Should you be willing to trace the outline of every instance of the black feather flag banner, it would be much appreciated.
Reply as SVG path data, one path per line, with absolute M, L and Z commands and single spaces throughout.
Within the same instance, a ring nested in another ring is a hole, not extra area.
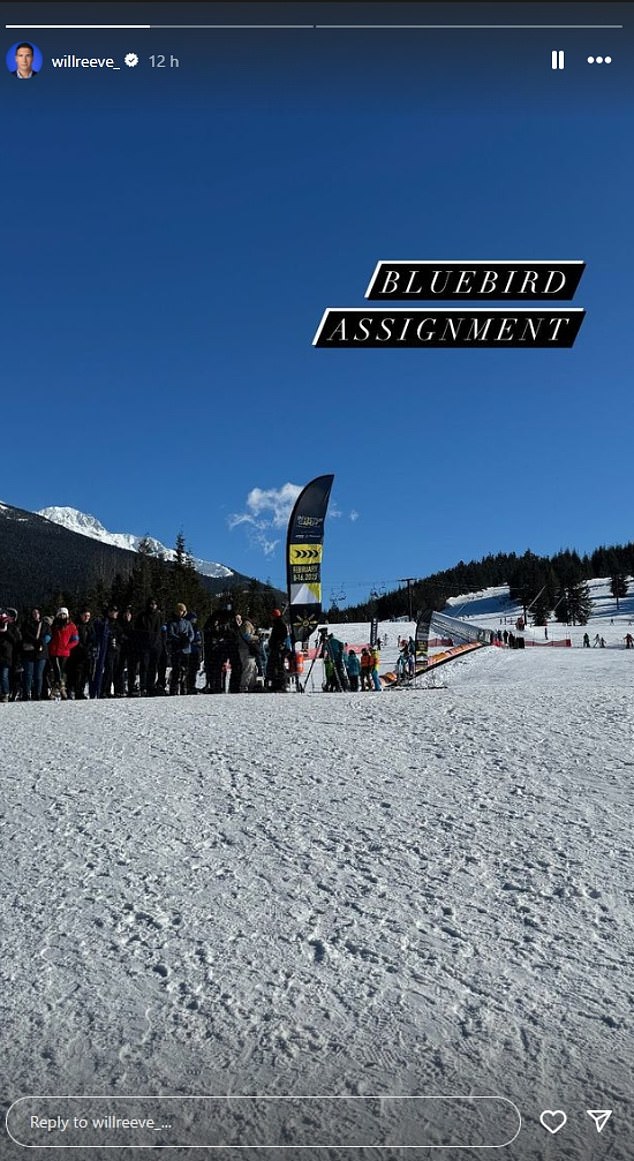
M 321 568 L 323 552 L 324 526 L 334 475 L 325 475 L 313 479 L 302 491 L 296 501 L 289 521 L 287 539 L 287 579 L 291 632 L 293 639 L 305 641 L 321 620 L 322 602 Z

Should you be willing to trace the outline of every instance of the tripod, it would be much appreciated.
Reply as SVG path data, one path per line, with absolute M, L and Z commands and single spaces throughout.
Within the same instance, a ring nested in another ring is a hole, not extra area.
M 344 686 L 342 683 L 338 665 L 333 654 L 330 642 L 328 636 L 328 631 L 326 627 L 319 631 L 319 646 L 312 660 L 303 686 L 300 685 L 300 691 L 304 692 L 307 683 L 311 675 L 316 660 L 328 658 L 331 662 L 339 692 L 344 692 Z

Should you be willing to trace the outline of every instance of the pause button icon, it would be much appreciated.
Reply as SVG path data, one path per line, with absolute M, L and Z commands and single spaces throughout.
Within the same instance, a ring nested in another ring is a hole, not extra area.
M 565 55 L 563 50 L 553 50 L 551 54 L 551 68 L 554 70 L 563 70 L 565 66 Z

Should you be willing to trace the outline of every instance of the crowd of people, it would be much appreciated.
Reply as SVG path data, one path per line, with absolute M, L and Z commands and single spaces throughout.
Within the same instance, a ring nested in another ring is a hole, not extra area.
M 279 609 L 272 610 L 270 630 L 257 629 L 250 619 L 225 608 L 212 612 L 201 629 L 196 614 L 181 603 L 165 618 L 152 596 L 137 614 L 130 606 L 121 610 L 113 603 L 94 619 L 90 608 L 83 606 L 73 618 L 66 606 L 58 608 L 54 618 L 33 607 L 22 619 L 15 608 L 0 610 L 0 701 L 129 697 L 232 692 L 285 692 L 292 669 L 293 654 L 286 624 Z M 204 673 L 204 687 L 199 686 L 199 675 Z
M 354 648 L 336 638 L 333 633 L 323 636 L 321 652 L 324 668 L 324 677 L 323 690 L 327 692 L 370 690 L 381 691 L 382 687 L 379 674 L 381 660 L 379 645 L 363 647 L 358 654 Z

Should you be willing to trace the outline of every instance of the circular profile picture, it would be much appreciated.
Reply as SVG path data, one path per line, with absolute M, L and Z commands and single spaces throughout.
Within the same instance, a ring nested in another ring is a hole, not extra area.
M 39 74 L 43 63 L 43 58 L 41 50 L 31 42 L 23 41 L 14 43 L 7 52 L 5 58 L 7 68 L 11 75 L 19 79 L 31 79 Z

